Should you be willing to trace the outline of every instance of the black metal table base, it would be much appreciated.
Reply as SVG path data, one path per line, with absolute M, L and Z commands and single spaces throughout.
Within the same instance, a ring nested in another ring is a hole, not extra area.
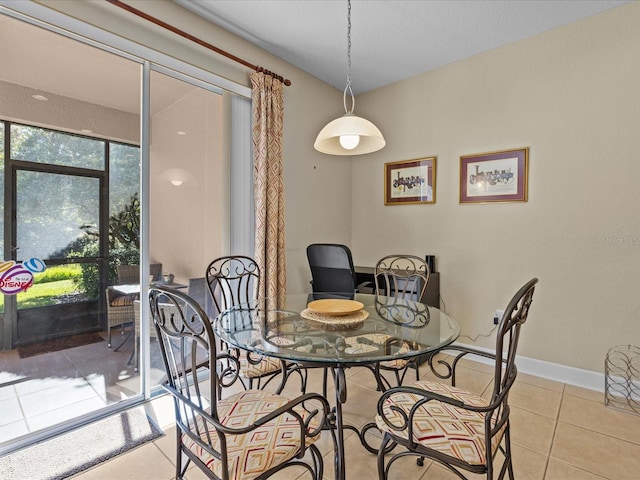
M 346 476 L 345 451 L 344 442 L 344 433 L 345 429 L 356 432 L 363 447 L 372 454 L 377 455 L 378 449 L 367 442 L 367 432 L 373 429 L 377 429 L 377 425 L 373 422 L 368 423 L 360 429 L 352 425 L 343 423 L 342 405 L 347 401 L 347 386 L 346 379 L 343 367 L 329 367 L 333 377 L 336 393 L 336 404 L 331 413 L 328 426 L 331 432 L 336 449 L 335 462 L 335 478 L 338 480 L 345 480 Z M 394 442 L 386 448 L 387 452 L 391 450 L 396 446 Z

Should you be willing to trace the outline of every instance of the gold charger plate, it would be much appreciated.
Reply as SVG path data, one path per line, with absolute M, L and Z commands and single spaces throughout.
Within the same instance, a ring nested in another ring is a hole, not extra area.
M 359 328 L 364 322 L 368 318 L 369 314 L 366 310 L 361 309 L 353 313 L 346 315 L 323 315 L 325 314 L 315 312 L 307 308 L 300 313 L 302 317 L 315 323 L 327 330 L 350 330 Z
M 309 310 L 315 313 L 328 316 L 340 316 L 349 315 L 360 311 L 364 307 L 363 303 L 357 301 L 344 299 L 321 299 L 310 302 L 307 306 Z

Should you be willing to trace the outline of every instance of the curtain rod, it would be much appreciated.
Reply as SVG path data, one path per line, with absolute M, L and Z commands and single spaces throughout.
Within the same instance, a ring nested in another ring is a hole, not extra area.
M 127 11 L 183 37 L 219 54 L 253 70 L 269 75 L 277 79 L 287 86 L 292 84 L 290 80 L 286 79 L 279 75 L 262 67 L 254 65 L 209 43 L 202 40 L 182 30 L 176 28 L 163 21 L 156 18 L 128 5 L 120 0 L 105 0 L 108 2 Z

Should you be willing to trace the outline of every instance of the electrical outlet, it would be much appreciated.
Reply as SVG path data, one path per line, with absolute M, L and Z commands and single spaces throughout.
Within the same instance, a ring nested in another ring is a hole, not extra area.
M 503 315 L 504 315 L 504 310 L 496 310 L 494 314 L 493 321 L 494 325 L 497 325 L 500 321 L 501 320 Z

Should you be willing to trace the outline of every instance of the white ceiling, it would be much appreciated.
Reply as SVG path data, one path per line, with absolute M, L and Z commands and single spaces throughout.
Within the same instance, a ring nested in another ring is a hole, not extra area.
M 355 93 L 362 93 L 466 57 L 623 4 L 629 0 L 411 0 L 352 0 L 352 74 Z M 0 80 L 55 94 L 130 112 L 138 112 L 140 104 L 139 89 L 122 87 L 137 84 L 140 73 L 138 64 L 0 14 L 0 42 L 6 48 L 0 49 Z M 346 0 L 173 0 L 343 91 L 346 79 Z M 187 93 L 191 86 L 156 75 L 153 96 L 155 112 Z M 287 71 L 279 71 L 281 75 L 287 77 Z
M 629 0 L 357 0 L 352 0 L 352 77 L 354 94 L 363 93 L 468 57 L 602 12 L 629 2 Z M 283 59 L 340 90 L 345 89 L 347 66 L 347 0 L 172 0 L 182 6 Z M 276 72 L 287 78 L 287 71 Z
M 0 49 L 0 80 L 33 89 L 35 93 L 53 94 L 136 114 L 140 111 L 140 84 L 141 68 L 140 64 L 96 48 L 4 15 L 0 15 L 0 42 L 5 48 Z M 154 72 L 153 79 L 152 111 L 157 112 L 189 93 L 195 87 Z

